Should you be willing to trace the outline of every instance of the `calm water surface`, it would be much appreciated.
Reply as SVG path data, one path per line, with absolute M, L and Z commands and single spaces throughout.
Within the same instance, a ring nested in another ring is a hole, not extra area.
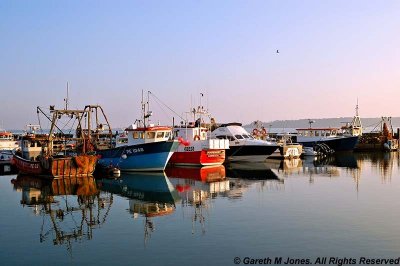
M 275 161 L 259 164 L 239 164 L 208 168 L 170 168 L 163 174 L 124 174 L 121 179 L 56 180 L 48 182 L 30 177 L 13 175 L 0 177 L 0 209 L 2 214 L 0 220 L 0 258 L 3 265 L 93 265 L 234 265 L 234 258 L 260 258 L 275 257 L 308 258 L 312 262 L 318 257 L 358 258 L 362 257 L 381 258 L 398 258 L 400 253 L 400 162 L 398 153 L 382 154 L 356 154 L 340 155 L 320 161 L 305 160 Z

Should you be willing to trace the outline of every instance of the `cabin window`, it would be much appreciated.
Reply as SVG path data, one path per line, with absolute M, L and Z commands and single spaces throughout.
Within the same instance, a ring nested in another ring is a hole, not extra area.
M 236 135 L 234 136 L 238 139 L 242 139 L 244 138 L 240 135 Z
M 216 136 L 217 139 L 228 139 L 230 141 L 234 141 L 235 140 L 232 136 L 220 135 L 221 136 Z
M 248 136 L 244 134 L 243 136 L 242 134 L 243 138 L 246 138 L 244 139 L 250 138 Z
M 320 131 L 315 131 L 315 135 L 316 137 L 320 136 Z
M 155 132 L 149 131 L 147 132 L 146 133 L 146 138 L 149 139 L 154 139 L 155 137 Z
M 136 131 L 132 133 L 133 138 L 136 139 L 142 139 L 143 137 L 143 132 L 138 132 Z
M 128 139 L 126 138 L 120 138 L 119 140 L 118 138 L 118 143 L 122 143 L 120 144 L 124 143 L 128 143 Z
M 170 136 L 170 132 L 165 132 L 165 138 L 168 138 L 169 140 Z
M 157 132 L 157 138 L 163 138 L 164 136 L 164 132 Z

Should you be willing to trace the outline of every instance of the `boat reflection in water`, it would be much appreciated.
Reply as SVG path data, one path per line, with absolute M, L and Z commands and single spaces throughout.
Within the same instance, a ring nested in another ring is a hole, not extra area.
M 267 163 L 275 174 L 283 178 L 298 176 L 308 176 L 310 184 L 314 182 L 315 177 L 324 177 L 335 178 L 340 176 L 344 173 L 349 173 L 356 181 L 359 177 L 359 164 L 354 153 L 338 153 L 333 155 L 324 157 L 306 157 L 303 159 L 267 160 Z
M 169 167 L 165 169 L 166 173 L 182 199 L 181 204 L 182 202 L 183 211 L 188 208 L 192 212 L 190 216 L 192 220 L 192 234 L 194 234 L 197 222 L 200 226 L 202 235 L 205 233 L 206 223 L 206 214 L 209 214 L 208 210 L 212 207 L 211 202 L 212 199 L 218 196 L 226 196 L 230 189 L 230 181 L 226 179 L 225 168 L 222 164 L 217 166 L 193 167 Z
M 104 178 L 98 181 L 98 185 L 101 190 L 128 198 L 129 202 L 129 210 L 135 220 L 142 216 L 145 218 L 144 225 L 144 243 L 146 244 L 152 233 L 155 229 L 152 218 L 160 216 L 170 215 L 176 210 L 176 203 L 180 201 L 178 193 L 164 172 L 137 172 L 133 173 L 122 173 L 119 179 L 112 179 Z
M 264 162 L 256 162 L 234 163 L 230 163 L 227 167 L 227 175 L 231 178 L 240 178 L 250 180 L 279 180 L 279 178 L 271 169 L 271 165 L 266 161 Z M 281 162 L 278 160 L 271 160 L 275 162 Z
M 219 193 L 222 193 L 229 190 L 229 182 L 225 176 L 225 168 L 222 164 L 217 166 L 195 167 L 170 167 L 166 168 L 166 173 L 171 181 L 186 203 L 194 204 L 201 203 L 202 199 L 215 196 Z
M 107 197 L 103 194 L 101 198 L 94 177 L 50 179 L 46 179 L 25 175 L 18 175 L 16 178 L 11 180 L 15 190 L 22 192 L 21 205 L 30 207 L 36 216 L 41 216 L 43 220 L 40 235 L 40 242 L 43 242 L 51 238 L 54 245 L 66 245 L 68 251 L 72 254 L 72 242 L 92 239 L 93 235 L 93 229 L 101 226 L 105 221 L 112 203 L 112 197 Z
M 268 190 L 280 190 L 284 189 L 284 180 L 279 177 L 271 168 L 272 167 L 266 161 L 262 162 L 253 162 L 231 163 L 227 166 L 227 175 L 231 183 L 231 190 L 228 197 L 232 199 L 237 199 L 243 197 L 244 193 L 254 184 L 257 186 L 259 191 Z M 280 161 L 278 160 L 272 160 L 275 161 Z

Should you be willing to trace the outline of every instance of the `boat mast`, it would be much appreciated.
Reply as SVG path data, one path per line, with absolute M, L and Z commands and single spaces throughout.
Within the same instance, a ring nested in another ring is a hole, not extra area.
M 149 90 L 147 93 L 147 102 L 144 102 L 143 89 L 142 92 L 142 111 L 144 128 L 148 127 L 147 126 L 147 124 L 146 120 L 147 120 L 152 116 L 152 112 L 150 111 L 149 104 L 149 98 L 151 93 Z M 147 106 L 147 114 L 146 111 L 146 104 Z
M 146 120 L 145 111 L 146 109 L 144 101 L 144 97 L 143 93 L 144 93 L 142 89 L 142 99 L 141 101 L 142 109 L 143 125 L 145 129 L 146 127 Z
M 357 97 L 356 111 L 356 115 L 358 118 L 359 114 L 358 112 L 359 108 L 358 103 L 358 99 Z
M 199 128 L 200 130 L 202 118 L 203 109 L 202 102 L 202 97 L 205 95 L 202 93 L 200 93 L 200 102 L 199 117 L 200 121 L 199 122 Z M 200 131 L 199 130 L 199 135 L 200 135 Z
M 65 104 L 65 110 L 68 110 L 69 98 L 69 84 L 67 81 L 67 95 L 65 99 L 64 98 Z

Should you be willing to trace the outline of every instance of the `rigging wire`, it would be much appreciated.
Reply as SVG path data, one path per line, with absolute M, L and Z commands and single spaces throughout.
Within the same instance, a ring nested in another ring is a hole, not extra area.
M 186 120 L 171 108 L 163 102 L 156 96 L 150 91 L 149 90 L 149 94 L 150 94 L 158 101 L 167 108 L 173 113 L 179 117 L 180 119 L 184 120 Z

